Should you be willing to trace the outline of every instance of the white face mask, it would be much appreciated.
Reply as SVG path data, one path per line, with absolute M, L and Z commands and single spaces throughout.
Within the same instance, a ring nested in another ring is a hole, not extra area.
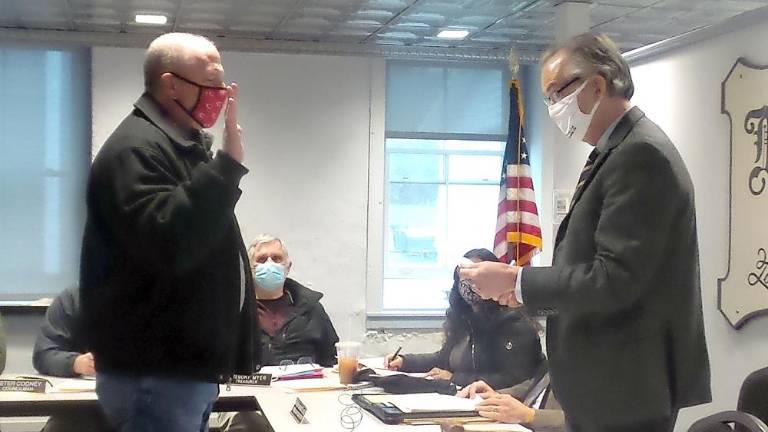
M 586 80 L 576 91 L 548 107 L 549 115 L 559 128 L 569 139 L 581 141 L 584 137 L 596 110 L 601 101 L 596 102 L 593 108 L 589 114 L 584 114 L 579 107 L 577 98 L 588 82 Z

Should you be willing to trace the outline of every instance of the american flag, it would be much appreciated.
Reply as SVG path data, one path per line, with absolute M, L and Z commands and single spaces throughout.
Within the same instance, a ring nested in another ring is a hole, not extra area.
M 507 140 L 502 170 L 494 247 L 494 252 L 501 261 L 522 266 L 529 264 L 532 257 L 542 250 L 542 237 L 532 180 L 530 162 L 523 129 L 524 111 L 520 94 L 520 82 L 513 79 L 510 83 L 510 113 Z

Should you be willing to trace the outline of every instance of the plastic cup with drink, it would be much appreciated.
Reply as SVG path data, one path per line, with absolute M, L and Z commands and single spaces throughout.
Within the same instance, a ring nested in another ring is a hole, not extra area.
M 339 378 L 341 384 L 352 384 L 352 378 L 358 369 L 359 352 L 361 344 L 359 342 L 347 341 L 335 343 L 337 351 Z

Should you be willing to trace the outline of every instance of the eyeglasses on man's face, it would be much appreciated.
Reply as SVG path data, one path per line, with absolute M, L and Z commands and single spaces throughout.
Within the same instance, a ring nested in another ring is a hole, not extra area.
M 270 254 L 266 253 L 258 254 L 252 257 L 252 262 L 256 264 L 261 264 L 265 263 L 270 258 L 274 263 L 279 264 L 285 264 L 287 257 L 281 252 L 276 252 Z M 255 268 L 255 264 L 253 267 Z
M 562 85 L 555 90 L 544 96 L 544 101 L 547 106 L 553 105 L 560 101 L 567 96 L 572 93 L 568 91 L 573 89 L 576 83 L 581 81 L 583 78 L 577 75 L 572 78 L 568 80 Z

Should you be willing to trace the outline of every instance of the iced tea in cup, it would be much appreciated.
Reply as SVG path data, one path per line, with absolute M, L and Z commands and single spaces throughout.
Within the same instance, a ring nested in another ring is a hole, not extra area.
M 341 384 L 352 384 L 352 378 L 358 369 L 358 359 L 360 346 L 360 342 L 344 341 L 335 344 L 337 351 L 339 378 Z

